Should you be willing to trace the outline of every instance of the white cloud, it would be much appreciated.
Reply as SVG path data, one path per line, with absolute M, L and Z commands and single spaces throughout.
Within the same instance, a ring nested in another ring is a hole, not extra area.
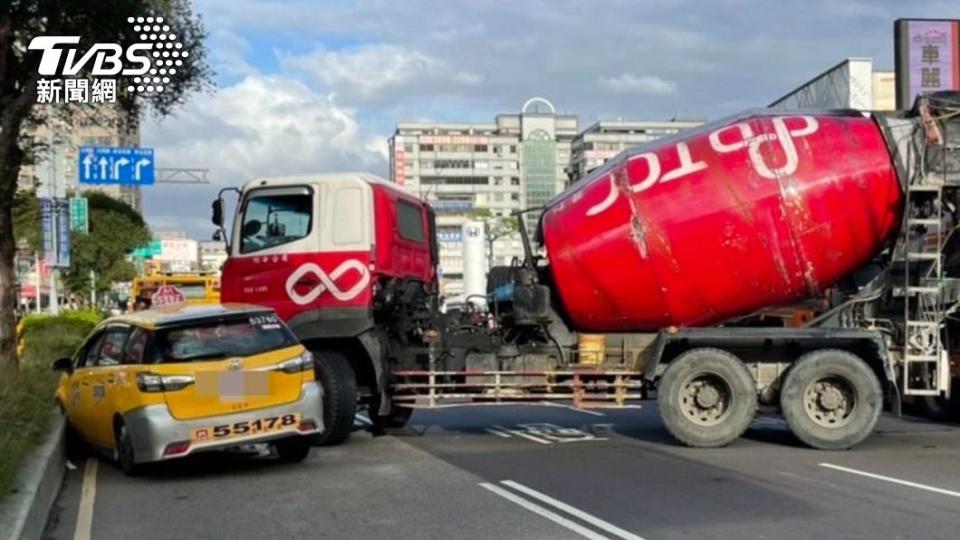
M 600 77 L 600 84 L 612 91 L 617 92 L 643 93 L 657 95 L 668 95 L 676 93 L 677 89 L 676 83 L 672 82 L 656 76 L 643 76 L 639 77 L 633 74 L 625 73 L 618 76 L 611 77 L 603 76 Z
M 144 204 L 149 223 L 158 228 L 169 229 L 174 223 L 197 237 L 205 237 L 211 229 L 205 225 L 210 203 L 220 186 L 239 186 L 250 179 L 263 176 L 303 173 L 360 170 L 383 174 L 386 169 L 386 143 L 382 136 L 367 133 L 361 130 L 352 110 L 339 106 L 331 96 L 318 93 L 292 77 L 252 74 L 212 95 L 198 95 L 174 115 L 156 123 L 145 123 L 142 127 L 142 146 L 155 148 L 159 167 L 208 168 L 211 186 L 176 186 L 160 184 L 144 189 Z
M 389 97 L 391 92 L 414 85 L 456 86 L 461 88 L 478 84 L 483 79 L 478 75 L 466 70 L 454 68 L 449 63 L 418 50 L 389 44 L 373 44 L 340 50 L 329 50 L 321 46 L 308 54 L 286 56 L 282 62 L 287 67 L 306 72 L 341 99 L 347 102 L 363 102 Z

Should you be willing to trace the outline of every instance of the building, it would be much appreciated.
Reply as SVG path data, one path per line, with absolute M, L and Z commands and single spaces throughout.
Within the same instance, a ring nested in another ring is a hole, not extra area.
M 509 216 L 517 210 L 542 206 L 566 186 L 565 168 L 570 160 L 572 142 L 577 133 L 578 119 L 575 115 L 558 114 L 553 104 L 544 98 L 534 97 L 523 104 L 520 113 L 497 114 L 493 123 L 399 123 L 389 142 L 391 180 L 427 201 L 436 211 L 443 293 L 451 298 L 463 292 L 463 224 L 481 215 L 488 222 Z M 493 242 L 490 265 L 508 265 L 513 257 L 523 256 L 518 234 L 513 234 Z M 535 226 L 538 214 L 525 216 L 528 227 Z
M 662 121 L 626 121 L 620 119 L 613 121 L 599 121 L 587 128 L 572 141 L 572 155 L 567 172 L 571 183 L 575 182 L 627 148 L 638 146 L 660 138 L 674 134 L 686 129 L 698 126 L 703 122 L 678 120 Z
M 884 110 L 894 110 L 896 106 L 896 77 L 893 71 L 875 71 L 871 58 L 847 58 L 771 103 L 768 107 L 783 109 L 805 109 L 809 108 L 830 109 Z
M 200 271 L 212 271 L 219 272 L 221 268 L 228 256 L 225 243 L 221 241 L 200 241 L 198 244 L 198 254 Z
M 111 109 L 104 107 L 79 109 L 69 124 L 54 118 L 40 124 L 29 136 L 41 143 L 46 147 L 37 157 L 37 164 L 22 166 L 18 180 L 18 190 L 35 189 L 39 196 L 51 196 L 64 197 L 67 192 L 79 193 L 99 191 L 124 201 L 138 211 L 142 211 L 142 195 L 140 186 L 99 185 L 78 185 L 78 149 L 83 146 L 118 146 L 135 147 L 140 145 L 139 127 L 135 124 L 131 126 L 117 121 Z

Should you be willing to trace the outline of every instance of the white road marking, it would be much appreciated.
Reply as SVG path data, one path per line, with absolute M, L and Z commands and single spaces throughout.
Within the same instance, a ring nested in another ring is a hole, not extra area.
M 495 428 L 500 429 L 512 435 L 518 436 L 538 443 L 548 445 L 553 444 L 549 440 L 538 437 L 517 429 L 508 429 L 501 426 L 495 426 Z
M 570 405 L 566 405 L 550 402 L 544 401 L 539 404 L 544 406 L 557 408 L 561 408 L 581 413 L 602 417 L 606 416 L 605 413 L 597 411 L 587 409 L 579 408 L 574 407 Z
M 580 519 L 617 537 L 627 540 L 643 540 L 642 538 L 595 516 L 524 485 L 510 480 L 505 480 L 500 483 L 523 493 L 540 501 Z
M 479 483 L 481 487 L 529 511 L 539 515 L 584 537 L 593 540 L 609 540 L 608 538 L 589 529 L 577 523 L 543 507 L 527 500 L 500 487 L 489 483 Z
M 936 487 L 885 476 L 827 463 L 818 464 L 823 467 L 866 477 L 874 479 L 893 483 L 940 494 L 960 498 L 960 492 L 952 491 Z
M 79 505 L 74 536 L 74 540 L 90 540 L 92 532 L 92 524 L 93 512 L 96 490 L 96 483 L 98 459 L 94 458 L 88 458 L 84 470 Z
M 513 437 L 510 434 L 500 430 L 492 428 L 487 428 L 485 431 L 496 435 L 502 438 L 509 438 Z

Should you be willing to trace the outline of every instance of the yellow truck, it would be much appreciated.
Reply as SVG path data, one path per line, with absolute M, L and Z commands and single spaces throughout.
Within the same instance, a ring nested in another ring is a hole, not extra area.
M 129 306 L 129 311 L 138 311 L 151 308 L 153 295 L 163 286 L 174 286 L 184 295 L 186 303 L 196 305 L 220 303 L 220 277 L 214 273 L 196 272 L 198 273 L 158 273 L 135 278 L 132 285 Z

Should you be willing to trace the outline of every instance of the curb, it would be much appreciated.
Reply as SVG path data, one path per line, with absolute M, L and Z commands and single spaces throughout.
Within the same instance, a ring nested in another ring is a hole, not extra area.
M 48 432 L 43 442 L 26 457 L 15 484 L 17 492 L 9 495 L 0 510 L 0 523 L 4 524 L 0 529 L 0 540 L 35 540 L 40 538 L 44 530 L 49 512 L 58 495 L 63 480 L 66 460 L 64 434 L 64 416 L 54 409 Z

